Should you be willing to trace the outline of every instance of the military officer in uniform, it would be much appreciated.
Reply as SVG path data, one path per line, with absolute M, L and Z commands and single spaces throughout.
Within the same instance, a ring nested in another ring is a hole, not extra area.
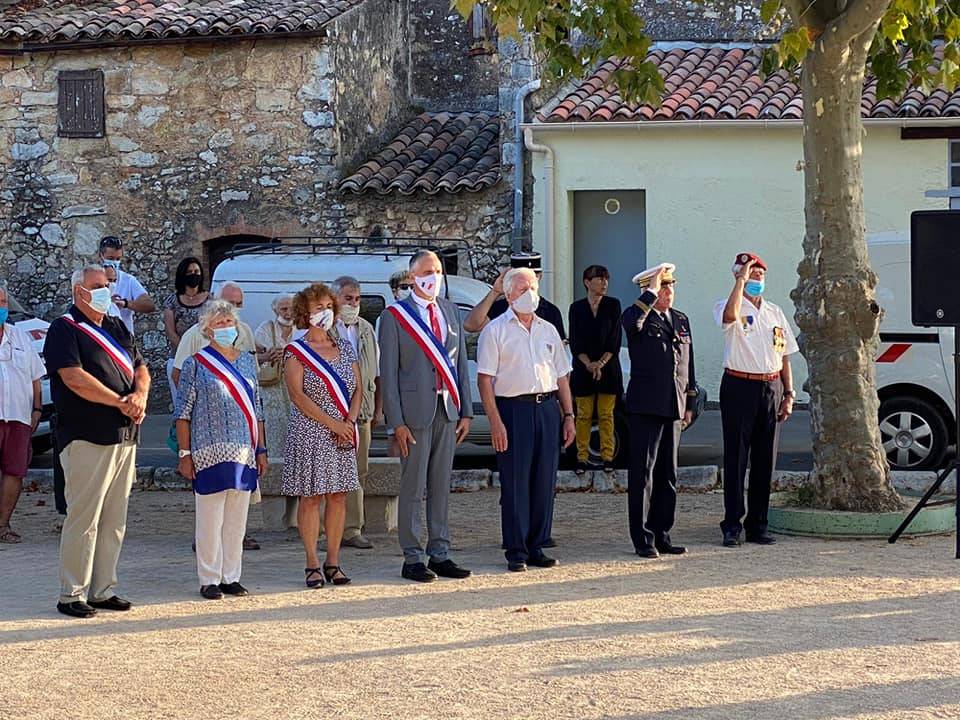
M 721 382 L 720 397 L 724 453 L 724 519 L 721 525 L 724 547 L 740 546 L 742 530 L 747 542 L 768 545 L 776 542 L 766 529 L 770 487 L 776 457 L 780 423 L 791 415 L 795 396 L 789 356 L 799 350 L 791 328 L 782 310 L 764 298 L 766 264 L 753 253 L 739 253 L 733 266 L 735 283 L 727 299 L 718 301 L 714 307 L 715 322 L 723 329 L 724 347 L 724 374 Z M 744 508 L 744 483 L 748 458 L 750 462 L 748 502 Z
M 631 538 L 637 554 L 645 558 L 655 558 L 663 554 L 684 554 L 686 548 L 672 543 L 670 533 L 675 519 L 678 447 L 682 428 L 691 421 L 696 388 L 692 338 L 688 316 L 672 308 L 675 294 L 674 264 L 664 263 L 639 273 L 632 279 L 642 290 L 640 297 L 623 313 L 621 321 L 627 338 L 632 370 L 625 399 L 629 418 L 630 456 L 628 494 L 628 511 Z

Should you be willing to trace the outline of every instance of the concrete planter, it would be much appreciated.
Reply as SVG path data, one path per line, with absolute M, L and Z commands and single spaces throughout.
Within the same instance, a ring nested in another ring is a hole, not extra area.
M 771 499 L 769 514 L 769 529 L 779 534 L 848 539 L 875 539 L 889 537 L 904 519 L 909 510 L 884 513 L 859 513 L 786 506 L 786 494 L 777 493 Z M 912 522 L 906 534 L 912 536 L 950 533 L 954 530 L 956 521 L 956 508 L 952 503 L 925 507 Z

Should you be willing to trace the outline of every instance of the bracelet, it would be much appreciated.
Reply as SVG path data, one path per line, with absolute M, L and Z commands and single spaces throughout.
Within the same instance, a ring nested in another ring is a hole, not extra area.
M 34 407 L 32 411 L 32 412 L 39 413 L 43 413 L 42 408 L 40 408 Z

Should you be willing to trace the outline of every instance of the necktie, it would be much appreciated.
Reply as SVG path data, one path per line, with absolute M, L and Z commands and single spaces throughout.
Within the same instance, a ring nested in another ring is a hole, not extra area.
M 440 343 L 443 344 L 443 338 L 438 315 L 435 303 L 431 303 L 427 306 L 429 314 L 432 332 Z M 443 381 L 439 372 L 436 372 L 436 388 L 439 392 L 443 390 Z

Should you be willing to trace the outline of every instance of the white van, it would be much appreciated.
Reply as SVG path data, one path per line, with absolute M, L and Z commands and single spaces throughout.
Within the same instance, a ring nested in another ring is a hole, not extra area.
M 244 307 L 241 313 L 242 319 L 254 329 L 262 322 L 273 318 L 271 303 L 279 293 L 294 293 L 315 282 L 331 283 L 341 276 L 352 276 L 361 283 L 361 316 L 374 325 L 385 308 L 394 301 L 388 280 L 393 273 L 407 268 L 414 247 L 345 245 L 317 245 L 307 243 L 300 245 L 264 245 L 238 250 L 217 266 L 214 273 L 212 286 L 215 291 L 226 281 L 236 282 L 244 290 Z M 478 334 L 468 334 L 466 338 L 475 418 L 466 443 L 487 448 L 491 444 L 489 424 L 483 412 L 477 388 L 476 345 Z M 476 279 L 447 274 L 443 295 L 458 306 L 463 319 L 489 291 L 489 285 Z
M 940 467 L 951 440 L 955 436 L 953 351 L 955 334 L 952 328 L 928 328 L 914 326 L 911 322 L 910 278 L 910 249 L 908 232 L 869 235 L 868 250 L 872 268 L 878 275 L 877 300 L 885 312 L 880 327 L 880 348 L 876 363 L 877 390 L 881 402 L 879 414 L 881 437 L 890 466 L 895 469 L 930 469 Z

